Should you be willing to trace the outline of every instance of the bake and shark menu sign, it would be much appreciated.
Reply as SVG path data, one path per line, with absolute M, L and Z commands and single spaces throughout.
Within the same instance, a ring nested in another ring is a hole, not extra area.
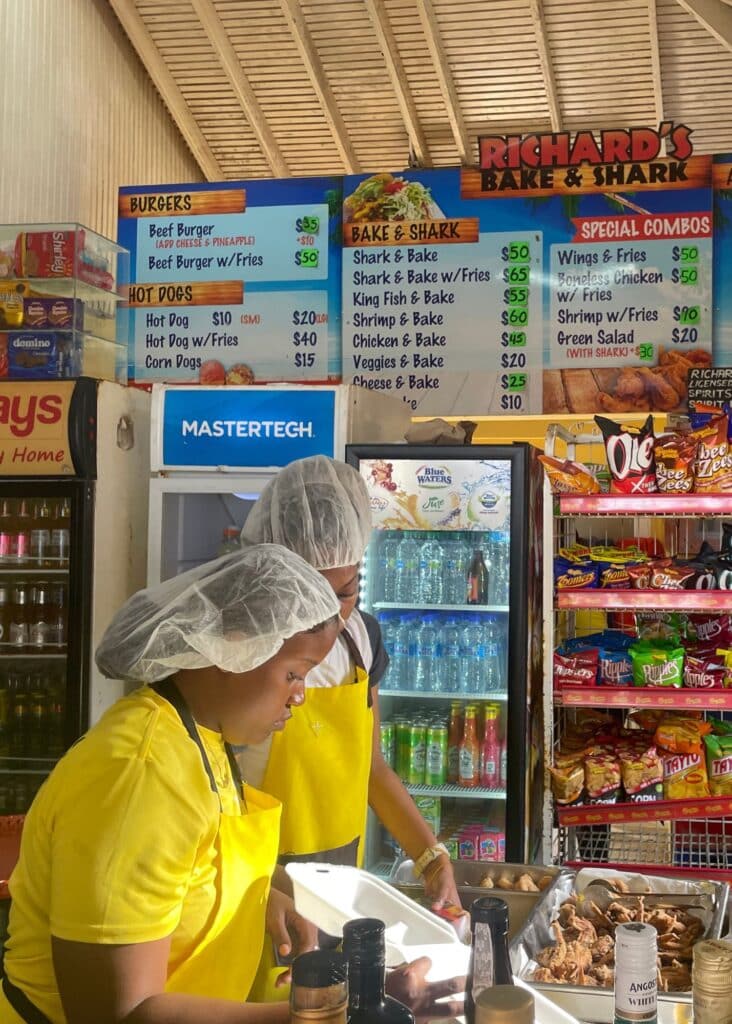
M 211 384 L 247 384 L 271 381 L 321 382 L 340 379 L 340 232 L 341 178 L 312 178 L 153 187 L 132 187 L 120 189 L 118 239 L 131 253 L 129 376 L 132 380 Z

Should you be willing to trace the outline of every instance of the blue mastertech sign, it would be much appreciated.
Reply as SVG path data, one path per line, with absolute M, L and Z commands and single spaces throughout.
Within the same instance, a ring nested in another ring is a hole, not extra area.
M 317 454 L 335 456 L 335 392 L 331 390 L 257 389 L 250 390 L 208 389 L 196 387 L 169 390 L 165 392 L 163 418 L 163 462 L 166 467 L 264 467 L 283 466 L 296 459 Z

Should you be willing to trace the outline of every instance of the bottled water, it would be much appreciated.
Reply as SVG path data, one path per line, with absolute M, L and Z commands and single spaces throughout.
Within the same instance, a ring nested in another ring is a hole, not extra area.
M 393 634 L 393 647 L 390 653 L 391 661 L 389 671 L 390 689 L 409 689 L 411 685 L 409 654 L 410 622 L 409 616 L 402 615 L 395 624 Z
M 464 605 L 466 601 L 466 581 L 470 554 L 469 547 L 463 534 L 458 531 L 444 535 L 443 541 L 444 551 L 443 598 L 445 603 L 455 605 Z
M 477 649 L 482 646 L 482 638 L 480 634 L 480 627 L 474 615 L 468 615 L 461 620 L 460 633 L 460 691 L 464 693 L 478 693 L 481 689 L 482 660 L 477 655 Z
M 424 619 L 416 635 L 416 660 L 414 672 L 414 689 L 419 692 L 439 692 L 441 688 L 441 662 L 439 644 L 439 634 L 435 616 L 428 615 Z
M 487 691 L 499 690 L 503 688 L 501 651 L 500 644 L 500 629 L 496 615 L 487 615 L 483 627 L 483 634 L 485 650 L 484 685 Z
M 390 665 L 382 684 L 383 689 L 394 689 L 399 686 L 395 679 L 393 655 L 395 643 L 396 621 L 393 617 L 389 616 L 382 612 L 377 614 L 377 619 L 380 626 L 384 647 L 390 659 Z
M 418 578 L 419 596 L 421 603 L 429 605 L 438 605 L 442 603 L 443 597 L 443 566 L 444 552 L 438 533 L 427 533 L 420 549 Z
M 381 595 L 381 600 L 388 602 L 395 602 L 397 574 L 396 570 L 398 541 L 390 530 L 384 534 L 378 549 L 378 581 L 377 586 Z
M 491 534 L 491 555 L 492 571 L 490 581 L 490 600 L 492 604 L 508 606 L 509 596 L 509 569 L 510 535 L 506 532 L 497 532 Z
M 417 596 L 417 586 L 420 549 L 419 544 L 413 532 L 406 531 L 403 535 L 402 539 L 398 541 L 396 551 L 396 574 L 395 601 L 413 604 Z
M 446 691 L 453 693 L 460 692 L 461 684 L 460 637 L 460 623 L 457 618 L 451 616 L 445 621 L 442 632 L 442 659 L 444 687 Z

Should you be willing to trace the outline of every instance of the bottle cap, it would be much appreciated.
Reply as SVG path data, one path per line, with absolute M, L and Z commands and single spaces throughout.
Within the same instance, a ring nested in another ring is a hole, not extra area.
M 494 924 L 503 929 L 508 930 L 508 904 L 500 898 L 487 896 L 476 898 L 470 906 L 471 921 L 484 923 Z
M 477 998 L 475 1004 L 475 1024 L 534 1024 L 534 999 L 532 994 L 524 988 L 512 985 L 497 985 L 483 990 Z
M 694 990 L 701 989 L 706 993 L 725 996 L 732 994 L 732 943 L 719 940 L 704 940 L 695 944 L 693 951 L 692 979 Z
M 326 951 L 315 951 L 303 954 L 295 959 L 292 969 L 292 985 L 308 988 L 323 988 L 345 983 L 347 979 L 347 961 L 342 954 Z
M 630 967 L 635 971 L 643 971 L 648 968 L 655 969 L 657 957 L 657 930 L 650 925 L 633 922 L 616 926 L 616 961 L 622 961 L 624 965 Z
M 343 955 L 353 964 L 360 965 L 362 961 L 370 966 L 376 966 L 383 965 L 385 956 L 385 923 L 377 918 L 364 918 L 346 923 L 343 928 Z

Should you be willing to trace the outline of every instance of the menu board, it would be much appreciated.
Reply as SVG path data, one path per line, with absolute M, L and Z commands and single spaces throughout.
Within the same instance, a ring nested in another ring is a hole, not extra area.
M 340 240 L 338 230 L 342 179 L 310 178 L 143 188 L 133 187 L 120 189 L 118 238 L 131 252 L 130 318 L 131 326 L 129 377 L 136 381 L 196 382 L 203 384 L 247 384 L 279 380 L 321 382 L 340 378 Z
M 732 367 L 732 289 L 729 284 L 732 279 L 732 154 L 721 154 L 714 157 L 712 172 L 714 208 L 714 263 L 713 338 L 714 366 Z

